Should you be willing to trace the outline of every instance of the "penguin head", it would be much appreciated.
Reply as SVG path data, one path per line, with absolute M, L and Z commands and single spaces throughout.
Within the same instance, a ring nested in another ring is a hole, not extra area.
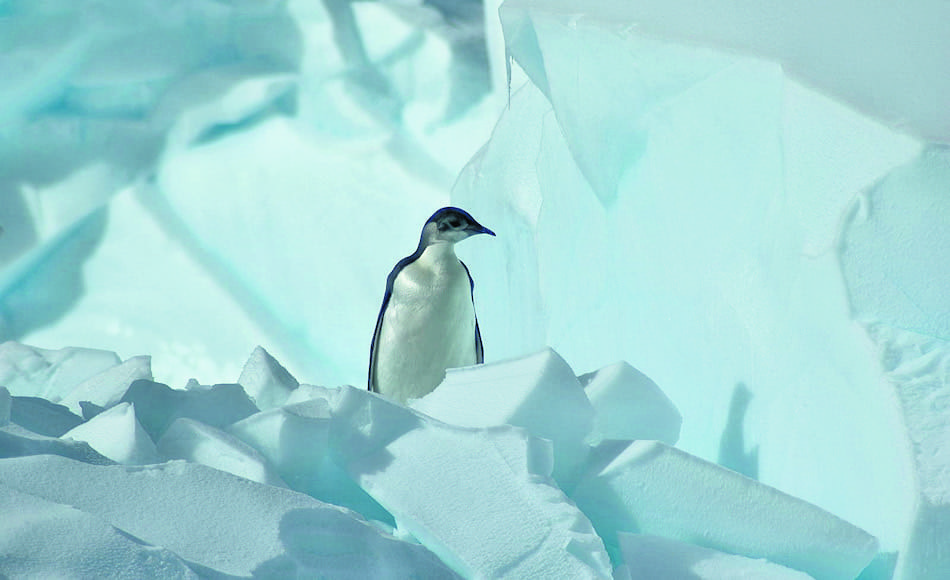
M 477 234 L 487 234 L 495 237 L 495 233 L 480 224 L 469 214 L 461 209 L 453 207 L 445 207 L 435 212 L 427 221 L 423 228 L 421 243 L 426 246 L 436 243 L 455 243 Z

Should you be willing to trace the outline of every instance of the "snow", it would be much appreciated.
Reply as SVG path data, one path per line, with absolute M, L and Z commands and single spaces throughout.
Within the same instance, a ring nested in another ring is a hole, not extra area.
M 590 433 L 594 417 L 594 409 L 569 365 L 553 350 L 547 349 L 538 353 L 511 360 L 448 371 L 438 389 L 414 403 L 412 408 L 444 422 L 467 427 L 484 427 L 511 425 L 522 427 L 534 436 L 550 440 L 553 444 L 554 460 L 553 476 L 563 489 L 569 489 L 586 454 L 585 437 Z
M 950 4 L 937 0 L 888 5 L 842 0 L 820 3 L 573 0 L 460 2 L 131 2 L 119 9 L 96 2 L 10 2 L 0 5 L 0 458 L 1 487 L 0 541 L 4 576 L 316 576 L 345 570 L 354 577 L 567 576 L 546 569 L 571 566 L 581 575 L 636 577 L 639 564 L 690 577 L 842 575 L 879 579 L 942 579 L 950 564 L 947 261 L 949 107 Z M 458 251 L 475 278 L 475 299 L 488 365 L 449 371 L 444 385 L 407 410 L 363 392 L 370 339 L 386 276 L 432 211 L 450 203 L 471 211 L 500 234 L 492 243 L 469 242 Z M 646 519 L 660 539 L 609 532 L 639 504 L 634 482 L 656 496 Z M 762 507 L 763 532 L 740 529 L 726 507 L 742 499 Z M 590 489 L 619 486 L 624 505 L 605 513 Z M 775 547 L 804 536 L 819 546 L 776 555 Z M 521 509 L 534 528 L 507 518 Z M 879 553 L 861 543 L 872 535 Z
M 578 377 L 595 411 L 595 422 L 591 430 L 590 438 L 595 442 L 606 440 L 634 440 L 641 439 L 662 441 L 670 445 L 675 445 L 679 437 L 682 418 L 678 410 L 658 386 L 648 377 L 625 362 L 621 361 L 592 373 Z
M 282 405 L 299 384 L 293 376 L 263 348 L 257 347 L 252 353 L 245 364 L 237 383 L 241 385 L 259 409 L 265 410 Z
M 573 496 L 579 507 L 591 517 L 608 546 L 618 546 L 617 532 L 634 532 L 659 536 L 755 558 L 764 558 L 808 573 L 816 579 L 856 578 L 878 552 L 878 541 L 871 535 L 825 511 L 756 481 L 656 441 L 638 441 L 632 443 L 604 468 L 580 482 Z
M 812 577 L 807 574 L 789 569 L 764 560 L 758 560 L 724 553 L 661 537 L 620 532 L 618 536 L 626 565 L 617 573 L 616 578 L 662 578 L 666 580 L 704 580 L 708 579 L 751 580 L 766 578 L 777 580 L 806 580 Z
M 62 435 L 63 439 L 87 442 L 95 450 L 117 463 L 128 465 L 141 465 L 155 463 L 159 460 L 155 445 L 136 419 L 134 404 L 128 403 L 121 403 L 106 410 Z

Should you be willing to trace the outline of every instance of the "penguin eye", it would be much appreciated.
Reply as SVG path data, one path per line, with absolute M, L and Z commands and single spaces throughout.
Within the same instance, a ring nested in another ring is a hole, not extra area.
M 456 219 L 453 219 L 448 222 L 449 226 L 455 229 L 461 226 L 460 221 Z

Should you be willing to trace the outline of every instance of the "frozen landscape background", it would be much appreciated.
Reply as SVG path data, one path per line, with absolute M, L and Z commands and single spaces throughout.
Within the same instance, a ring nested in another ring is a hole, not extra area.
M 890 6 L 844 1 L 825 3 L 535 1 L 477 2 L 136 2 L 0 2 L 0 342 L 0 414 L 0 574 L 328 577 L 528 577 L 629 575 L 634 578 L 849 577 L 875 578 L 938 579 L 950 576 L 950 47 L 950 4 L 932 0 Z M 391 265 L 412 251 L 427 215 L 449 203 L 465 208 L 499 237 L 465 242 L 457 250 L 472 272 L 487 367 L 457 373 L 410 411 L 361 392 L 375 317 Z

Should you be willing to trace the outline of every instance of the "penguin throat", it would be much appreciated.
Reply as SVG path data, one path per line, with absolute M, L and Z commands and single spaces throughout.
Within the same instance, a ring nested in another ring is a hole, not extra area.
M 454 261 L 458 259 L 454 251 L 455 243 L 444 241 L 437 241 L 428 245 L 423 251 L 420 257 L 422 261 L 431 263 L 435 262 Z

